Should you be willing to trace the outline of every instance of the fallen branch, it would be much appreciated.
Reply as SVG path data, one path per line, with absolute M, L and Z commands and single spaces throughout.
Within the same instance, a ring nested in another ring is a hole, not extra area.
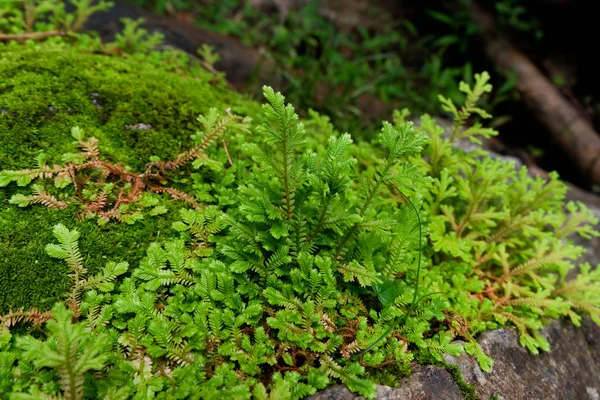
M 37 40 L 55 36 L 65 36 L 72 37 L 69 33 L 61 31 L 48 31 L 46 32 L 36 32 L 16 34 L 0 34 L 0 42 L 5 42 L 13 40 L 25 40 L 32 39 Z
M 590 185 L 600 185 L 600 137 L 584 115 L 566 99 L 562 96 L 560 92 L 543 74 L 530 59 L 518 50 L 509 42 L 497 34 L 493 18 L 490 14 L 473 4 L 471 11 L 472 19 L 482 28 L 487 55 L 495 65 L 505 72 L 514 75 L 517 88 L 522 95 L 525 102 L 532 110 L 540 122 L 544 124 L 556 142 L 567 154 L 571 158 Z

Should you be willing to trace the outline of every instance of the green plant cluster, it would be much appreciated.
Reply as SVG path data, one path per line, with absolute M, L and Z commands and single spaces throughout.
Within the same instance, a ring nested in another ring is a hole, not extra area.
M 375 398 L 375 383 L 406 375 L 414 362 L 443 362 L 445 355 L 473 354 L 485 372 L 494 365 L 475 340 L 482 331 L 502 327 L 517 328 L 522 345 L 534 353 L 550 349 L 539 330 L 552 319 L 567 317 L 576 325 L 585 314 L 600 324 L 600 270 L 576 262 L 585 250 L 572 242 L 572 236 L 594 237 L 596 218 L 583 204 L 564 201 L 567 188 L 554 173 L 548 181 L 479 150 L 467 152 L 455 146 L 459 141 L 479 142 L 498 133 L 481 123 L 491 117 L 478 103 L 491 89 L 488 73 L 475 74 L 472 85 L 459 83 L 464 102 L 439 97 L 443 110 L 454 118 L 449 132 L 427 114 L 416 124 L 407 120 L 408 110 L 396 112 L 371 142 L 337 131 L 328 118 L 311 111 L 303 120 L 281 94 L 266 86 L 262 108 L 231 92 L 200 65 L 184 67 L 202 72 L 183 73 L 179 63 L 159 65 L 154 51 L 139 45 L 140 34 L 129 53 L 94 54 L 68 46 L 70 38 L 55 37 L 46 43 L 9 44 L 0 49 L 0 111 L 0 267 L 0 394 L 7 398 L 127 399 L 168 398 L 302 399 L 338 381 L 366 398 Z M 116 210 L 121 218 L 102 219 L 103 212 Z M 581 270 L 574 280 L 565 279 L 575 267 Z
M 149 243 L 144 257 L 137 265 L 108 261 L 102 272 L 88 279 L 77 227 L 55 226 L 53 233 L 58 243 L 46 245 L 47 255 L 65 260 L 71 273 L 72 291 L 49 315 L 21 310 L 3 316 L 3 327 L 26 321 L 45 326 L 42 336 L 2 332 L 3 391 L 25 398 L 55 395 L 71 398 L 212 398 L 218 395 L 234 398 L 304 398 L 338 380 L 365 397 L 374 398 L 376 377 L 392 365 L 400 373 L 409 373 L 411 361 L 443 361 L 443 354 L 474 354 L 487 372 L 493 363 L 474 340 L 478 332 L 509 325 L 518 328 L 522 344 L 535 352 L 548 349 L 548 343 L 536 332 L 551 318 L 568 316 L 577 324 L 583 311 L 599 322 L 598 274 L 585 266 L 575 282 L 564 279 L 583 249 L 565 240 L 571 234 L 596 235 L 589 224 L 596 221 L 583 205 L 562 202 L 566 187 L 556 178 L 548 182 L 528 177 L 526 170 L 516 171 L 512 163 L 492 159 L 482 151 L 467 153 L 452 146 L 453 140 L 470 139 L 476 142 L 497 133 L 476 123 L 465 125 L 471 115 L 490 116 L 475 103 L 490 87 L 487 74 L 477 75 L 474 87 L 460 85 L 467 98 L 461 107 L 442 97 L 443 108 L 454 115 L 455 124 L 448 135 L 426 114 L 418 127 L 405 120 L 408 112 L 396 113 L 394 123 L 384 123 L 376 143 L 354 143 L 349 134 L 338 134 L 325 118 L 315 115 L 303 123 L 282 95 L 266 87 L 262 114 L 246 133 L 231 133 L 228 158 L 215 143 L 204 149 L 214 168 L 199 171 L 206 183 L 205 207 L 197 210 L 182 208 L 167 239 Z M 463 346 L 452 341 L 457 337 L 467 341 Z
M 0 8 L 0 32 L 12 34 L 24 33 L 58 31 L 69 32 L 76 32 L 80 31 L 87 20 L 90 16 L 97 12 L 109 9 L 113 4 L 112 2 L 103 0 L 96 2 L 89 0 L 76 0 L 71 3 L 72 10 L 68 11 L 67 6 L 64 2 L 53 0 L 4 0 Z
M 259 109 L 257 105 L 226 89 L 222 81 L 202 68 L 180 64 L 180 55 L 172 52 L 175 62 L 170 64 L 153 52 L 144 59 L 141 54 L 120 57 L 89 53 L 70 48 L 71 39 L 53 38 L 42 44 L 31 42 L 24 45 L 12 42 L 0 48 L 0 138 L 0 170 L 36 169 L 40 161 L 50 167 L 68 163 L 62 156 L 78 154 L 77 141 L 71 134 L 71 128 L 79 126 L 87 139 L 97 137 L 101 160 L 123 166 L 128 172 L 141 174 L 148 163 L 172 160 L 185 149 L 194 148 L 196 141 L 192 136 L 201 131 L 203 126 L 196 118 L 201 114 L 207 114 L 212 106 L 224 111 L 228 107 L 243 113 Z M 182 203 L 166 193 L 152 195 L 148 205 L 159 199 L 161 208 L 166 207 L 167 213 L 158 218 L 148 215 L 134 224 L 109 224 L 99 229 L 94 219 L 79 220 L 82 201 L 72 202 L 64 209 L 35 206 L 20 208 L 8 203 L 14 195 L 32 196 L 33 190 L 11 184 L 0 190 L 0 313 L 6 313 L 10 308 L 47 307 L 69 288 L 65 268 L 44 256 L 43 248 L 52 238 L 52 226 L 61 222 L 70 226 L 76 224 L 82 235 L 82 244 L 93 254 L 112 254 L 117 258 L 134 264 L 140 261 L 145 251 L 145 243 L 163 237 L 168 233 Z M 203 201 L 204 185 L 193 166 L 185 166 L 186 174 L 168 173 L 169 186 L 181 190 Z M 61 201 L 76 199 L 73 185 L 56 188 L 52 179 L 44 180 L 44 190 Z M 91 174 L 83 195 L 90 200 L 95 198 L 100 176 L 90 169 Z M 87 263 L 91 272 L 99 271 L 103 265 L 102 257 L 89 256 Z M 219 157 L 227 158 L 222 142 Z
M 67 8 L 65 2 L 58 0 L 7 0 L 0 3 L 0 46 L 14 47 L 24 43 L 31 45 L 38 39 L 55 45 L 76 48 L 85 52 L 104 54 L 113 54 L 137 60 L 181 75 L 192 76 L 222 84 L 224 80 L 222 74 L 215 71 L 212 65 L 216 60 L 211 48 L 204 46 L 199 53 L 201 58 L 190 57 L 185 53 L 174 48 L 161 46 L 165 35 L 142 28 L 143 18 L 136 19 L 124 18 L 120 20 L 123 26 L 122 31 L 117 33 L 113 42 L 102 42 L 96 32 L 84 31 L 85 23 L 95 13 L 109 10 L 114 2 L 106 1 L 75 0 Z M 13 39 L 7 40 L 7 36 Z

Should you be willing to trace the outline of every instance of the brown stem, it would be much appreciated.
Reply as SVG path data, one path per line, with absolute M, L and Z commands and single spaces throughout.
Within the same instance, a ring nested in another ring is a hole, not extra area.
M 228 158 L 228 162 L 229 162 L 231 166 L 233 166 L 233 162 L 230 155 L 225 139 L 223 139 L 223 143 L 224 149 L 226 153 Z
M 60 31 L 48 31 L 46 32 L 37 32 L 17 34 L 0 34 L 0 42 L 5 42 L 13 40 L 43 39 L 49 37 L 58 36 L 75 37 L 68 33 Z
M 307 243 L 311 243 L 319 232 L 324 221 L 327 210 L 328 200 L 323 206 L 323 208 L 316 227 L 315 230 L 307 240 Z

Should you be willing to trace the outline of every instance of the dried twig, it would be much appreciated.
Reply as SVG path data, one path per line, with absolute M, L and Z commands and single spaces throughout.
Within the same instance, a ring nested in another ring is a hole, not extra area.
M 230 155 L 225 139 L 223 139 L 223 143 L 224 149 L 227 155 L 228 159 L 229 162 L 231 166 L 233 166 L 233 162 Z
M 55 36 L 59 36 L 68 37 L 74 38 L 74 35 L 61 31 L 48 31 L 46 32 L 36 32 L 17 34 L 0 34 L 0 42 L 7 42 L 13 40 L 19 40 L 21 41 L 31 39 L 37 40 Z

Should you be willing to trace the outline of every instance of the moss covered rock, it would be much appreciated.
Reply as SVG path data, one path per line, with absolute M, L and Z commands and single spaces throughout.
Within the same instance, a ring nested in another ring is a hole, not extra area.
M 225 88 L 221 82 L 214 82 L 210 74 L 189 76 L 164 63 L 157 65 L 149 60 L 116 57 L 81 52 L 58 45 L 36 45 L 4 47 L 0 52 L 0 170 L 31 168 L 37 155 L 42 151 L 48 164 L 60 163 L 62 154 L 73 152 L 77 147 L 69 130 L 78 125 L 90 136 L 97 137 L 103 159 L 128 166 L 138 171 L 153 157 L 169 160 L 190 146 L 190 136 L 200 127 L 197 118 L 211 107 L 219 109 L 239 105 L 241 114 L 258 107 Z M 21 188 L 12 183 L 0 190 L 0 313 L 19 307 L 45 307 L 51 305 L 68 287 L 67 267 L 46 255 L 43 247 L 52 241 L 52 226 L 60 222 L 72 226 L 77 223 L 85 250 L 86 265 L 92 273 L 104 265 L 103 253 L 136 265 L 148 245 L 170 229 L 175 207 L 168 207 L 169 212 L 159 218 L 146 218 L 131 225 L 111 223 L 101 227 L 93 220 L 77 221 L 75 207 L 60 210 L 37 206 L 21 208 L 8 202 L 13 194 L 31 192 L 31 188 Z M 166 206 L 172 203 L 164 194 Z
M 549 342 L 539 331 L 550 319 L 568 315 L 576 325 L 584 312 L 600 322 L 600 275 L 585 263 L 574 281 L 563 280 L 585 249 L 564 239 L 575 233 L 588 238 L 599 235 L 592 227 L 598 221 L 585 205 L 563 202 L 567 188 L 553 173 L 548 181 L 478 151 L 467 153 L 452 146 L 455 139 L 467 138 L 476 143 L 498 132 L 467 121 L 474 116 L 490 116 L 476 104 L 490 89 L 488 73 L 475 74 L 475 85 L 460 84 L 467 97 L 462 107 L 441 96 L 442 108 L 455 117 L 450 137 L 426 114 L 418 127 L 406 120 L 407 111 L 394 113 L 392 123 L 384 122 L 376 141 L 356 143 L 349 134 L 339 134 L 326 118 L 311 112 L 302 120 L 281 94 L 265 86 L 263 107 L 230 91 L 212 75 L 184 67 L 186 60 L 156 51 L 121 58 L 68 48 L 58 42 L 0 47 L 0 140 L 0 312 L 21 307 L 53 308 L 51 312 L 17 311 L 0 317 L 0 372 L 0 392 L 58 396 L 70 390 L 72 398 L 137 398 L 157 394 L 156 398 L 304 398 L 338 381 L 365 398 L 377 397 L 376 383 L 396 384 L 417 363 L 444 363 L 444 355 L 471 354 L 486 373 L 495 365 L 475 336 L 495 328 L 518 327 L 519 344 L 533 353 L 549 350 Z M 444 381 L 457 398 L 461 395 L 446 373 Z M 29 322 L 39 331 L 20 331 Z M 69 298 L 58 303 L 69 287 Z

